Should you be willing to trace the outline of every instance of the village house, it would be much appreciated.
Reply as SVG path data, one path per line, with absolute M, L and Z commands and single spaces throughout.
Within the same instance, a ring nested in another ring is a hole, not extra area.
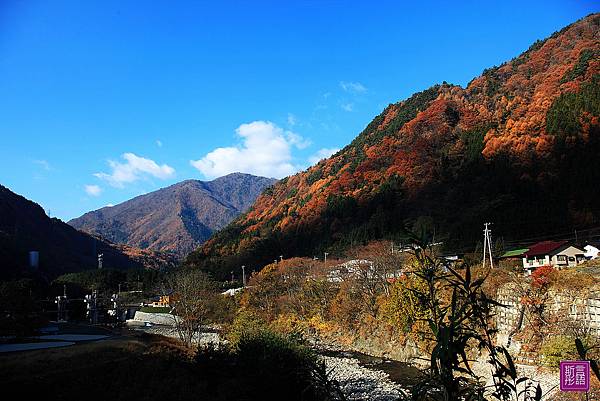
M 584 250 L 572 245 L 566 241 L 544 241 L 532 245 L 525 253 L 522 259 L 524 268 L 527 273 L 530 273 L 537 268 L 543 266 L 552 266 L 556 268 L 573 267 L 585 260 Z
M 166 307 L 170 307 L 172 302 L 174 301 L 172 295 L 165 295 L 157 297 L 154 298 L 149 306 L 156 307 L 162 307 L 162 308 Z
M 529 248 L 519 248 L 517 249 L 510 250 L 501 255 L 498 259 L 500 263 L 500 266 L 509 266 L 512 268 L 518 268 L 522 266 L 522 261 L 525 256 L 526 252 L 529 251 Z

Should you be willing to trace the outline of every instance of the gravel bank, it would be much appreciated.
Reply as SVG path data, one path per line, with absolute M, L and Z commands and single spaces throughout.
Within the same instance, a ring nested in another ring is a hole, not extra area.
M 386 373 L 361 366 L 358 360 L 353 358 L 345 358 L 326 356 L 322 356 L 330 373 L 331 378 L 337 380 L 340 384 L 342 390 L 349 400 L 353 400 L 360 401 L 364 400 L 381 401 L 394 401 L 407 398 L 407 391 L 402 389 L 401 386 L 391 381 Z
M 533 382 L 534 387 L 539 383 L 542 390 L 543 400 L 550 400 L 559 390 L 560 375 L 558 371 L 554 371 L 548 368 L 520 364 L 516 364 L 517 371 L 519 377 L 529 377 Z M 491 375 L 491 366 L 487 363 L 483 361 L 478 361 L 471 364 L 471 366 L 475 373 L 483 378 L 486 382 L 486 386 L 493 387 L 493 381 Z M 525 384 L 519 385 L 519 390 L 523 389 Z

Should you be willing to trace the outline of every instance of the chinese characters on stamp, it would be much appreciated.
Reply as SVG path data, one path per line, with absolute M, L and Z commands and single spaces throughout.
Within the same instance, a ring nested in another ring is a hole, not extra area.
M 560 391 L 589 391 L 590 385 L 590 361 L 560 361 Z

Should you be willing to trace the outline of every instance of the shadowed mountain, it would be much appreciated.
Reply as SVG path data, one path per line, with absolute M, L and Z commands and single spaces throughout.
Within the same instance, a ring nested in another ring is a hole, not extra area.
M 112 269 L 147 268 L 171 267 L 175 262 L 166 255 L 141 251 L 128 247 L 119 247 L 104 240 L 79 231 L 56 218 L 49 218 L 40 206 L 0 185 L 0 274 L 3 278 L 19 276 L 28 271 L 28 257 L 30 251 L 39 251 L 39 273 L 50 279 L 62 274 L 98 268 L 97 255 L 103 253 L 103 267 Z
M 223 227 L 241 213 L 248 209 L 263 190 L 275 183 L 275 179 L 254 176 L 249 174 L 233 173 L 208 182 L 189 180 L 137 197 L 117 205 L 90 212 L 68 222 L 74 227 L 87 232 L 96 234 L 116 243 L 125 244 L 139 248 L 171 252 L 180 257 L 185 256 L 209 238 L 214 231 Z
M 494 235 L 514 240 L 554 233 L 561 233 L 600 225 L 600 79 L 600 14 L 593 14 L 532 45 L 527 51 L 500 66 L 487 69 L 464 88 L 446 83 L 432 87 L 385 108 L 351 143 L 334 155 L 299 173 L 281 180 L 258 198 L 251 209 L 215 235 L 187 259 L 187 264 L 223 274 L 244 265 L 257 269 L 280 256 L 312 256 L 324 251 L 337 253 L 374 239 L 400 240 L 406 225 L 436 233 L 436 239 L 443 238 L 447 251 L 473 251 L 485 221 L 494 221 Z

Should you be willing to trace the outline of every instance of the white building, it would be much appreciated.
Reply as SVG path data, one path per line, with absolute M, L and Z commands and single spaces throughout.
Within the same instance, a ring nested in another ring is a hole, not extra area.
M 595 243 L 589 242 L 585 245 L 584 249 L 585 251 L 584 256 L 588 259 L 596 259 L 600 257 L 600 243 Z
M 585 260 L 584 250 L 574 246 L 565 241 L 544 241 L 532 245 L 525 254 L 523 258 L 523 266 L 526 271 L 530 273 L 537 268 L 543 266 L 552 266 L 556 268 L 573 267 Z

